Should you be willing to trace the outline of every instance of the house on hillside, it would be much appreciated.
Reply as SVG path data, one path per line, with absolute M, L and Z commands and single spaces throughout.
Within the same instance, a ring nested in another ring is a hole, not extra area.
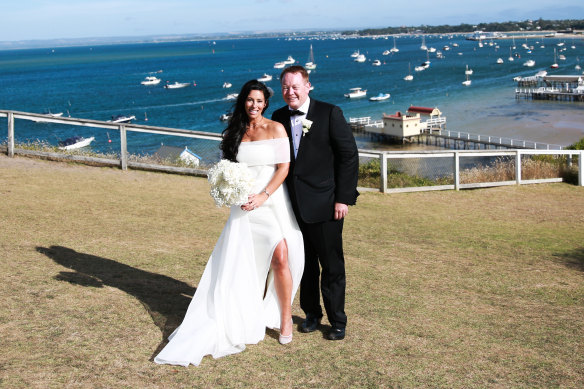
M 202 158 L 192 151 L 185 146 L 184 148 L 179 147 L 167 146 L 162 144 L 160 148 L 154 153 L 154 157 L 158 159 L 173 162 L 178 162 L 180 161 L 192 167 L 198 167 Z

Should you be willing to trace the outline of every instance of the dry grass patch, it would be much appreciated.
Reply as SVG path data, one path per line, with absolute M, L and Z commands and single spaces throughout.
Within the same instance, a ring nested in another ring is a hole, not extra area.
M 210 253 L 228 215 L 225 209 L 215 209 L 204 178 L 112 169 L 0 156 L 0 244 L 3 271 L 0 277 L 0 347 L 0 386 L 21 388 L 74 387 L 355 387 L 452 388 L 515 387 L 584 387 L 584 243 L 584 193 L 581 187 L 557 184 L 472 190 L 384 195 L 366 192 L 350 211 L 345 234 L 348 287 L 347 292 L 348 336 L 343 342 L 326 342 L 321 331 L 309 334 L 297 333 L 290 347 L 279 346 L 276 334 L 269 330 L 265 340 L 242 353 L 217 360 L 206 358 L 200 367 L 156 366 L 151 360 L 183 316 Z M 297 325 L 303 316 L 296 302 L 293 311 Z

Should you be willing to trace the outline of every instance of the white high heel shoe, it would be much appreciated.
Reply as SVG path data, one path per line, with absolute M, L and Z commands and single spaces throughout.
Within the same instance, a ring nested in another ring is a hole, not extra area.
M 283 345 L 291 343 L 293 338 L 293 328 L 290 334 L 291 335 L 282 335 L 280 332 L 279 339 L 279 343 Z M 293 327 L 293 323 L 291 320 L 292 327 Z

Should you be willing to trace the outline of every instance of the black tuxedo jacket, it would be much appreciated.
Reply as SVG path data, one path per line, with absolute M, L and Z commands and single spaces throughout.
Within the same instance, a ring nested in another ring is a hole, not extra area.
M 295 159 L 294 154 L 289 109 L 286 105 L 273 113 L 272 119 L 283 124 L 287 131 L 290 142 L 291 162 L 286 182 L 296 217 L 306 223 L 313 223 L 334 220 L 334 202 L 354 205 L 359 194 L 356 189 L 358 177 L 359 160 L 357 147 L 351 130 L 346 121 L 340 108 L 311 98 L 309 108 L 306 119 L 313 122 L 308 132 L 301 137 L 298 154 Z

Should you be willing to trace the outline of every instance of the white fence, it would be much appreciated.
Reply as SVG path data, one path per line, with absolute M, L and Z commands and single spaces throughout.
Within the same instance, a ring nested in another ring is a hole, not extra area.
M 360 157 L 373 158 L 379 159 L 380 169 L 380 178 L 379 189 L 371 189 L 385 193 L 407 192 L 437 190 L 453 190 L 499 186 L 557 182 L 563 182 L 562 177 L 534 179 L 522 179 L 522 156 L 539 155 L 566 156 L 570 165 L 574 156 L 578 156 L 578 186 L 584 186 L 584 150 L 558 150 L 554 151 L 540 150 L 516 149 L 518 150 L 470 150 L 448 151 L 421 151 L 416 152 L 359 150 Z M 443 160 L 441 166 L 449 166 L 452 172 L 454 184 L 396 188 L 388 188 L 388 161 L 410 159 L 417 159 L 417 162 L 436 158 Z M 506 181 L 490 182 L 461 183 L 461 159 L 483 158 L 487 157 L 500 158 L 504 157 L 514 159 L 515 179 Z M 359 188 L 364 191 L 368 188 Z
M 540 150 L 518 149 L 516 150 L 470 150 L 448 151 L 389 151 L 359 150 L 359 157 L 378 159 L 380 163 L 380 179 L 379 188 L 359 188 L 363 191 L 373 190 L 385 193 L 406 192 L 436 190 L 454 190 L 494 186 L 554 182 L 560 182 L 563 178 L 550 178 L 526 180 L 522 178 L 521 156 L 538 155 L 566 156 L 569 164 L 574 156 L 578 156 L 578 186 L 584 186 L 584 152 L 579 150 Z M 61 117 L 57 118 L 46 115 L 13 111 L 0 111 L 0 117 L 6 117 L 8 131 L 6 152 L 11 158 L 16 154 L 37 156 L 120 166 L 124 170 L 131 168 L 148 169 L 199 175 L 206 175 L 206 169 L 185 168 L 133 162 L 128 160 L 127 141 L 127 132 L 131 131 L 202 139 L 220 142 L 221 134 L 169 128 L 128 124 L 122 124 L 93 120 Z M 15 119 L 21 119 L 79 126 L 85 126 L 119 131 L 120 137 L 120 147 L 119 160 L 64 153 L 19 149 L 15 147 Z M 447 166 L 452 172 L 454 184 L 414 187 L 388 188 L 388 160 L 409 160 L 426 161 L 432 158 L 442 160 L 440 165 Z M 490 182 L 480 182 L 468 184 L 461 183 L 460 175 L 461 167 L 461 159 L 485 157 L 502 157 L 515 159 L 515 177 L 514 181 Z M 457 133 L 458 136 L 465 133 Z

